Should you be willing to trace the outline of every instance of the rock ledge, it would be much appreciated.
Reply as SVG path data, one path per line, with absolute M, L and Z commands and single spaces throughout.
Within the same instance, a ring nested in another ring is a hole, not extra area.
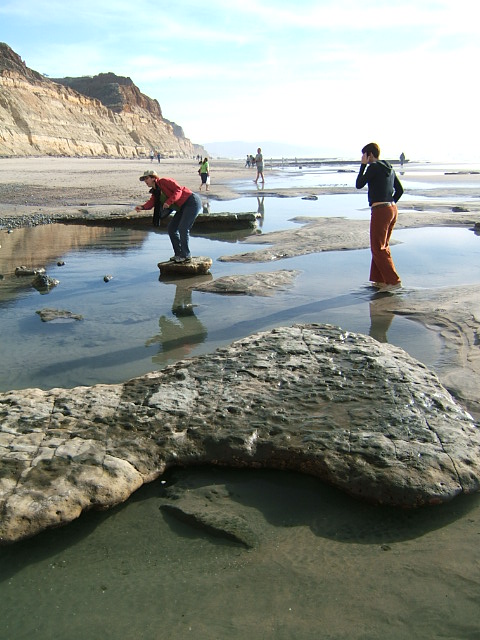
M 259 467 L 296 470 L 315 475 L 355 496 L 380 504 L 411 506 L 448 501 L 458 494 L 478 491 L 480 472 L 480 431 L 473 418 L 454 401 L 432 372 L 398 348 L 327 325 L 295 325 L 249 336 L 209 355 L 196 357 L 122 384 L 65 389 L 12 391 L 0 395 L 0 541 L 6 543 L 28 537 L 46 528 L 67 523 L 89 508 L 108 508 L 127 499 L 138 487 L 159 477 L 168 467 L 212 464 L 236 467 Z

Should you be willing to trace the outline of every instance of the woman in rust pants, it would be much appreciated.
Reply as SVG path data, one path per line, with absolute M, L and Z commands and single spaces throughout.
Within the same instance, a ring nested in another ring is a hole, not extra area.
M 398 210 L 396 204 L 392 202 L 372 203 L 371 210 L 370 235 L 370 243 L 372 258 L 370 272 L 370 281 L 377 283 L 385 283 L 389 285 L 395 285 L 402 282 L 397 272 L 390 252 L 389 241 L 398 216 Z
M 403 187 L 397 177 L 390 163 L 379 159 L 380 149 L 377 143 L 370 143 L 362 149 L 362 156 L 360 168 L 356 181 L 356 188 L 360 189 L 368 184 L 368 200 L 371 208 L 370 241 L 372 258 L 370 273 L 370 278 L 374 287 L 386 290 L 401 287 L 401 281 L 393 262 L 389 246 L 389 241 L 398 216 L 397 202 L 403 194 Z

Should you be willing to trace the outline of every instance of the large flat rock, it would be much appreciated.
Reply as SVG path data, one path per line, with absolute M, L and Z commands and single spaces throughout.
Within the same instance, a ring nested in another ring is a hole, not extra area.
M 297 270 L 288 270 L 287 269 L 271 272 L 260 272 L 251 274 L 224 276 L 211 281 L 195 284 L 193 288 L 198 291 L 229 295 L 272 296 L 278 291 L 291 286 L 294 280 L 301 272 Z
M 49 527 L 67 523 L 89 508 L 108 508 L 127 499 L 140 486 L 161 476 L 168 467 L 212 464 L 236 467 L 259 467 L 296 470 L 315 475 L 353 495 L 380 504 L 410 506 L 446 502 L 458 494 L 478 491 L 480 474 L 480 430 L 472 417 L 457 404 L 431 371 L 396 347 L 325 325 L 295 325 L 249 336 L 211 354 L 181 361 L 160 371 L 121 384 L 43 391 L 35 388 L 0 394 L 0 540 L 5 543 L 25 538 Z

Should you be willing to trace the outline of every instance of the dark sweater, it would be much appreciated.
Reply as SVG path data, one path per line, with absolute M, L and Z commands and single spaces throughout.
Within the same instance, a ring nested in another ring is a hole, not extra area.
M 379 160 L 369 165 L 361 164 L 359 172 L 356 181 L 356 188 L 360 189 L 368 184 L 368 201 L 370 205 L 376 202 L 397 202 L 401 197 L 404 190 L 392 167 L 387 161 Z

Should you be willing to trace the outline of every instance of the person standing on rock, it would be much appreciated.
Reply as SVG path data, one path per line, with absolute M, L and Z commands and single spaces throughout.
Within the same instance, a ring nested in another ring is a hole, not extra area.
M 399 289 L 402 285 L 401 280 L 397 272 L 390 252 L 389 241 L 398 216 L 397 203 L 403 193 L 403 188 L 392 167 L 387 161 L 379 160 L 380 154 L 380 149 L 377 143 L 369 143 L 362 150 L 361 166 L 356 181 L 356 188 L 360 189 L 368 184 L 368 201 L 371 208 L 370 237 L 371 259 L 370 280 L 375 288 L 385 291 Z
M 145 171 L 140 178 L 149 188 L 151 195 L 150 199 L 143 205 L 134 207 L 136 211 L 155 209 L 152 222 L 154 226 L 159 226 L 161 218 L 167 217 L 174 210 L 174 216 L 170 221 L 167 228 L 174 252 L 174 256 L 169 260 L 179 263 L 190 262 L 191 256 L 189 245 L 190 231 L 196 218 L 202 209 L 202 204 L 199 196 L 186 187 L 180 185 L 174 180 L 170 178 L 161 178 L 153 170 Z

